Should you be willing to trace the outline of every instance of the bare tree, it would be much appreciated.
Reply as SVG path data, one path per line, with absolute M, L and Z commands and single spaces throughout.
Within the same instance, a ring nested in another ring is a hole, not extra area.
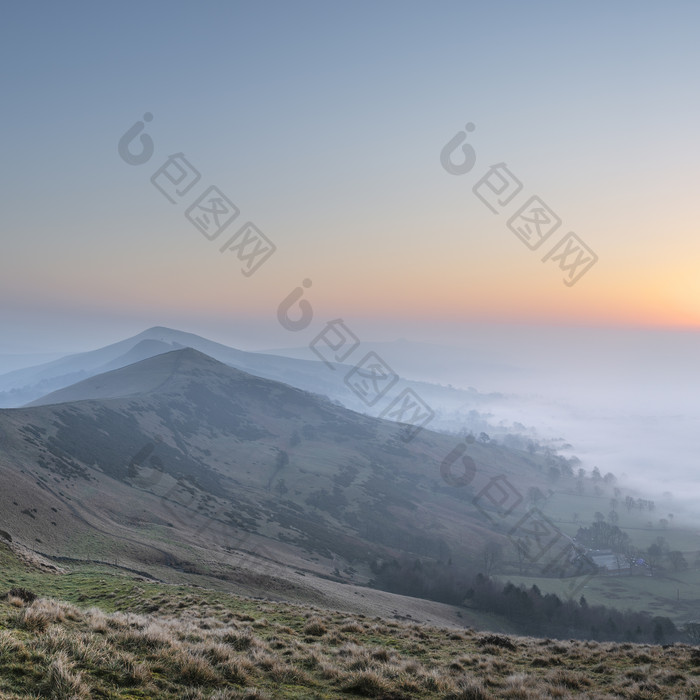
M 517 540 L 513 545 L 518 563 L 518 567 L 520 575 L 524 575 L 524 566 L 526 561 L 529 557 L 529 546 L 526 540 Z
M 484 572 L 486 576 L 490 576 L 495 567 L 502 561 L 503 555 L 503 548 L 500 542 L 496 540 L 487 541 L 482 550 L 482 559 L 484 566 Z

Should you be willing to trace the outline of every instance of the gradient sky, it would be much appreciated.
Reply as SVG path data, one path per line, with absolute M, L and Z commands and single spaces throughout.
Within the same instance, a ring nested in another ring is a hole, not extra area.
M 157 324 L 201 333 L 241 347 L 288 346 L 303 342 L 276 324 L 276 306 L 307 277 L 314 283 L 305 293 L 319 323 L 339 316 L 379 338 L 410 327 L 426 334 L 431 324 L 455 325 L 483 321 L 700 327 L 700 246 L 696 186 L 700 179 L 700 43 L 700 5 L 695 2 L 392 2 L 5 2 L 0 11 L 1 206 L 4 250 L 0 260 L 0 351 L 73 350 L 114 340 Z M 573 230 L 598 254 L 599 262 L 573 287 L 564 286 L 561 273 L 506 228 L 506 220 L 529 195 L 539 195 L 563 221 L 553 241 Z M 239 219 L 216 242 L 209 241 L 184 218 L 184 209 L 208 185 L 217 185 L 240 209 Z M 277 252 L 251 277 L 243 276 L 233 256 L 218 253 L 219 242 L 250 219 L 277 245 Z M 148 181 L 169 155 L 182 152 L 202 174 L 202 180 L 182 204 L 172 205 Z M 505 162 L 525 187 L 506 214 L 494 215 L 471 192 L 491 165 Z M 147 129 L 156 147 L 148 164 L 130 167 L 117 154 L 119 138 L 148 111 L 155 116 Z M 456 177 L 440 167 L 440 150 L 469 121 L 477 127 L 468 137 L 477 155 L 473 171 Z

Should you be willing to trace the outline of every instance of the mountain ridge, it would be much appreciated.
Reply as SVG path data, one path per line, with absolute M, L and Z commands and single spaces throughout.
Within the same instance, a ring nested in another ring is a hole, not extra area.
M 60 401 L 68 390 L 57 391 L 50 403 L 0 411 L 0 432 L 4 449 L 0 467 L 9 480 L 20 468 L 30 503 L 37 499 L 36 485 L 43 491 L 40 501 L 58 499 L 68 521 L 71 507 L 89 520 L 99 511 L 117 530 L 142 521 L 159 530 L 170 520 L 175 530 L 166 532 L 175 542 L 173 551 L 199 540 L 189 521 L 222 531 L 220 541 L 246 539 L 254 535 L 291 550 L 362 566 L 367 578 L 369 561 L 402 551 L 431 556 L 464 558 L 490 536 L 498 536 L 465 499 L 475 489 L 450 487 L 441 477 L 441 463 L 457 442 L 454 437 L 425 430 L 408 443 L 403 442 L 401 425 L 365 416 L 290 385 L 246 374 L 189 347 L 164 353 L 81 382 L 70 389 L 70 401 Z M 542 481 L 529 458 L 504 449 L 476 444 L 471 449 L 485 477 L 500 470 Z M 5 530 L 25 541 L 36 529 L 39 513 L 7 503 L 8 494 L 0 494 L 0 504 L 10 516 Z M 42 540 L 49 533 L 54 553 L 72 554 L 71 536 L 46 524 L 54 520 L 44 507 Z M 459 530 L 468 524 L 474 540 L 465 544 Z M 141 555 L 131 554 L 133 568 L 143 568 Z
M 140 359 L 183 347 L 192 347 L 220 361 L 252 374 L 280 381 L 288 377 L 303 388 L 322 393 L 333 387 L 333 383 L 327 379 L 325 373 L 318 371 L 322 363 L 312 360 L 296 360 L 267 354 L 244 351 L 215 342 L 194 334 L 160 326 L 155 326 L 131 337 L 94 350 L 68 355 L 53 361 L 0 375 L 0 407 L 10 408 L 28 404 L 48 394 L 95 375 L 130 364 L 136 359 Z

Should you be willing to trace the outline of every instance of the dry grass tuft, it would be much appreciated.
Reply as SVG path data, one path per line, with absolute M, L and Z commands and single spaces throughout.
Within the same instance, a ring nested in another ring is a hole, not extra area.
M 312 618 L 304 625 L 303 632 L 308 635 L 317 636 L 323 636 L 327 631 L 327 627 L 321 619 L 317 618 Z
M 62 606 L 55 601 L 44 599 L 38 599 L 20 613 L 18 621 L 19 626 L 25 630 L 41 632 L 45 631 L 51 624 L 63 622 L 66 618 L 66 609 L 73 606 Z
M 389 684 L 380 674 L 375 671 L 368 671 L 359 671 L 349 674 L 342 686 L 345 691 L 358 695 L 366 697 L 376 697 L 389 692 L 390 688 Z
M 236 651 L 244 651 L 252 647 L 254 643 L 254 637 L 250 628 L 247 628 L 241 631 L 232 630 L 226 633 L 222 638 L 225 643 L 231 645 Z
M 64 653 L 59 652 L 49 666 L 48 673 L 46 681 L 48 696 L 54 700 L 76 700 L 84 698 L 89 698 L 89 690 L 82 682 L 81 674 L 74 671 L 73 666 Z
M 444 696 L 444 700 L 493 700 L 493 696 L 486 690 L 480 681 L 464 677 L 457 682 L 457 688 L 453 691 Z

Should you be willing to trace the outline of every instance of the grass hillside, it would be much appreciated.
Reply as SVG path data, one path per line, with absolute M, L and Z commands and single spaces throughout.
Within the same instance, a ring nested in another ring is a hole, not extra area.
M 167 353 L 77 384 L 72 393 L 85 398 L 73 402 L 0 411 L 0 475 L 13 487 L 0 493 L 1 526 L 10 536 L 46 554 L 115 562 L 148 571 L 165 566 L 201 575 L 221 574 L 220 560 L 233 550 L 258 549 L 261 541 L 287 563 L 296 560 L 326 576 L 350 583 L 367 583 L 372 563 L 401 555 L 453 561 L 457 565 L 474 560 L 489 537 L 506 538 L 472 501 L 496 474 L 507 477 L 523 494 L 533 485 L 545 486 L 545 457 L 496 445 L 472 444 L 469 453 L 477 471 L 466 484 L 447 484 L 441 472 L 443 462 L 461 440 L 425 430 L 409 442 L 402 440 L 402 426 L 349 411 L 325 399 L 279 383 L 244 374 L 188 348 Z M 529 505 L 523 498 L 516 513 L 523 514 Z
M 110 698 L 317 699 L 345 698 L 473 700 L 565 698 L 621 699 L 700 698 L 700 649 L 682 644 L 662 646 L 553 640 L 477 631 L 466 625 L 437 626 L 384 616 L 349 613 L 318 606 L 285 603 L 202 587 L 163 584 L 134 575 L 117 575 L 92 567 L 66 567 L 60 570 L 27 552 L 19 556 L 9 545 L 0 544 L 0 697 L 69 699 Z
M 218 593 L 142 582 L 114 611 L 116 594 L 107 590 L 89 607 L 47 598 L 32 600 L 26 589 L 13 589 L 0 603 L 0 697 L 64 699 L 111 698 L 273 699 L 372 698 L 387 700 L 435 699 L 458 700 L 573 698 L 619 699 L 700 698 L 700 649 L 683 645 L 661 646 L 549 640 L 478 632 L 471 629 L 445 628 Z

